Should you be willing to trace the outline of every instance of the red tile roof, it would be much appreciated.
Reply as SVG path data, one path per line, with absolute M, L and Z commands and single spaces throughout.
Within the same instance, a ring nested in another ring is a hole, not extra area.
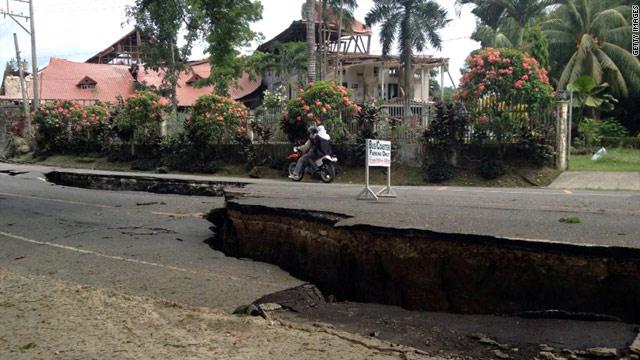
M 114 102 L 117 96 L 128 97 L 135 92 L 135 81 L 129 70 L 129 66 L 121 65 L 86 63 L 81 63 L 55 58 L 51 58 L 49 65 L 40 72 L 41 85 L 40 89 L 41 99 L 46 100 L 62 99 L 67 100 L 96 100 Z M 177 94 L 179 106 L 190 106 L 194 104 L 197 98 L 203 95 L 212 93 L 213 87 L 196 88 L 186 83 L 193 78 L 194 74 L 185 72 L 179 76 Z M 251 81 L 245 73 L 238 81 L 237 85 L 229 90 L 230 97 L 238 100 L 252 93 L 260 87 L 262 80 L 260 76 Z M 143 82 L 150 86 L 160 87 L 162 80 L 163 73 L 146 69 L 141 65 L 138 74 L 138 81 Z M 191 63 L 194 73 L 203 78 L 209 77 L 210 72 L 210 65 L 207 60 L 203 60 Z M 77 85 L 87 78 L 96 82 L 95 88 L 82 89 Z M 0 97 L 7 99 L 18 99 L 22 98 L 18 95 Z M 29 97 L 33 94 L 29 90 Z
M 210 74 L 210 63 L 206 60 L 191 62 L 192 72 L 187 72 L 180 74 L 178 81 L 177 98 L 180 106 L 190 106 L 194 104 L 197 98 L 204 95 L 213 93 L 213 87 L 209 86 L 198 88 L 186 83 L 196 75 L 202 78 L 207 78 Z M 244 74 L 238 81 L 236 86 L 229 89 L 229 95 L 236 100 L 240 99 L 252 93 L 259 88 L 262 82 L 262 78 L 258 76 L 253 80 L 249 79 L 249 74 Z M 138 75 L 138 81 L 145 83 L 149 86 L 160 86 L 162 81 L 163 73 L 147 69 L 141 66 Z
M 134 92 L 134 80 L 128 70 L 128 66 L 118 65 L 80 63 L 52 57 L 48 65 L 40 73 L 41 84 L 40 89 L 40 98 L 45 99 L 88 100 L 115 101 L 117 96 L 128 97 Z M 76 85 L 86 77 L 88 77 L 96 82 L 95 88 L 81 89 Z

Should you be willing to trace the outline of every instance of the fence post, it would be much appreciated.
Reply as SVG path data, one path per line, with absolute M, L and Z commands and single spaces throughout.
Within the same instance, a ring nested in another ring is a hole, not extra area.
M 556 169 L 563 171 L 567 169 L 567 160 L 569 151 L 567 138 L 568 132 L 568 120 L 569 102 L 565 100 L 557 101 L 557 107 L 556 111 L 557 115 L 556 120 Z

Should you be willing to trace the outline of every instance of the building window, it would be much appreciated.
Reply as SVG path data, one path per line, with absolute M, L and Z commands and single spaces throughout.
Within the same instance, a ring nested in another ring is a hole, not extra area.
M 192 86 L 198 81 L 202 79 L 202 77 L 197 74 L 194 74 L 190 79 L 186 81 L 186 84 L 190 86 Z
M 85 76 L 78 84 L 77 82 L 77 87 L 81 89 L 93 89 L 96 87 L 97 83 L 96 81 L 91 78 L 87 76 Z
M 348 82 L 343 82 L 342 85 L 343 87 L 348 88 Z
M 359 88 L 359 84 L 357 83 L 353 83 L 352 85 L 352 89 L 356 90 L 357 89 Z

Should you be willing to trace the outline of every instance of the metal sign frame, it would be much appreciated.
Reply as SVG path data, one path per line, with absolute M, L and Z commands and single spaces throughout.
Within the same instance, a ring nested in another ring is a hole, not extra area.
M 379 197 L 397 197 L 391 186 L 391 162 L 387 165 L 373 165 L 373 167 L 387 167 L 387 182 L 385 187 L 378 192 L 374 192 L 370 185 L 370 171 L 369 169 L 371 165 L 369 163 L 370 143 L 374 141 L 380 141 L 382 140 L 370 139 L 366 139 L 365 174 L 365 187 L 359 194 L 357 198 L 359 200 L 378 200 Z M 384 141 L 389 143 L 389 146 L 392 142 Z

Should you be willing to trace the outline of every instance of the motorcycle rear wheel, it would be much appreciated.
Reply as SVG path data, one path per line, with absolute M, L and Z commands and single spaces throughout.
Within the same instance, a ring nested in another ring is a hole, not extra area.
M 331 163 L 325 162 L 322 166 L 319 173 L 321 181 L 324 183 L 332 183 L 335 178 L 335 168 L 333 164 L 334 163 Z

